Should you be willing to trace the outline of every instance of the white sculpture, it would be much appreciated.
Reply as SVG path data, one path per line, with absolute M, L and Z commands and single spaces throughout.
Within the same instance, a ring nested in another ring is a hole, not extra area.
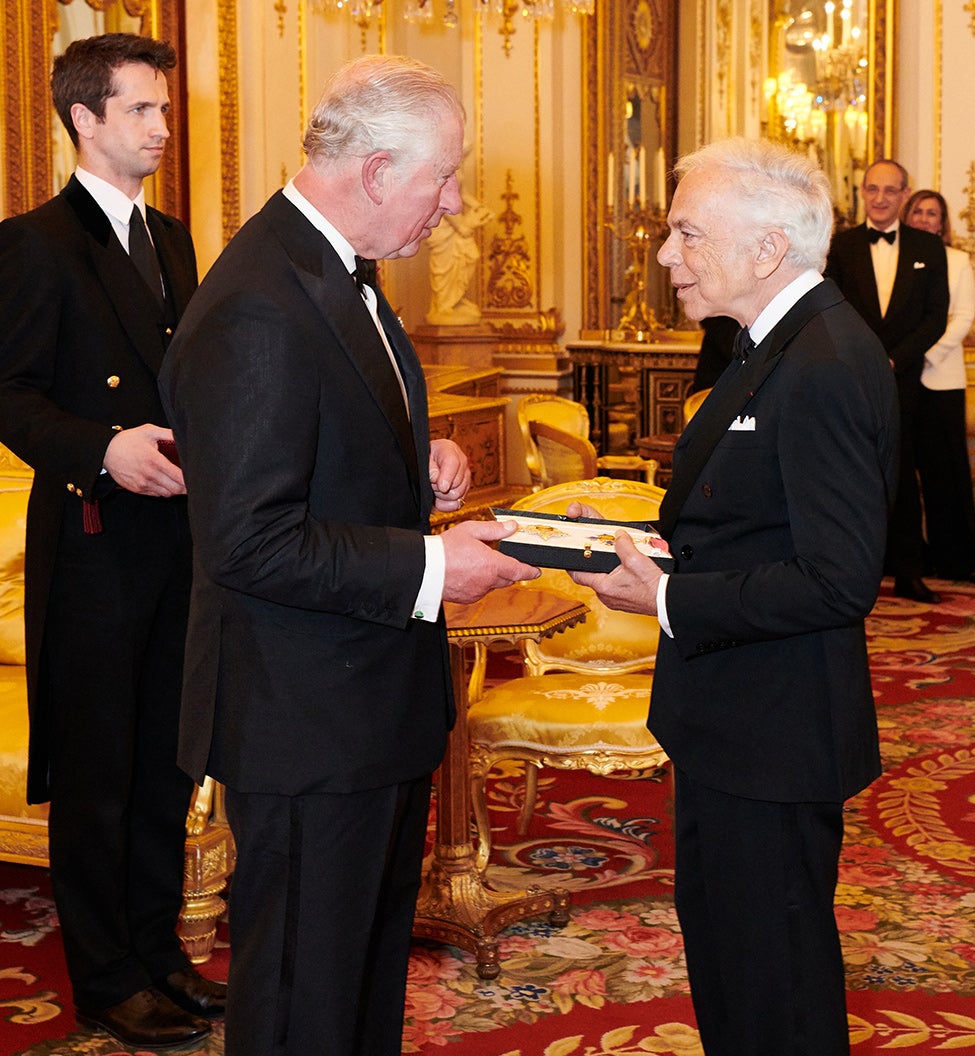
M 462 193 L 463 211 L 456 215 L 445 215 L 428 239 L 430 250 L 430 281 L 432 293 L 430 308 L 426 317 L 428 323 L 435 325 L 473 325 L 481 319 L 480 307 L 466 295 L 479 254 L 475 232 L 493 218 L 494 214 L 473 197 Z

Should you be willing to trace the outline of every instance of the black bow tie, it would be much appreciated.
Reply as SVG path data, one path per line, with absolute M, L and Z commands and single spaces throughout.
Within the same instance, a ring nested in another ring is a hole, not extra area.
M 740 359 L 743 364 L 750 353 L 756 346 L 750 335 L 748 327 L 742 327 L 739 332 L 735 335 L 733 350 L 734 359 Z
M 896 237 L 896 230 L 892 229 L 887 231 L 883 231 L 869 226 L 867 230 L 870 243 L 875 245 L 881 238 L 891 245 L 894 244 Z
M 357 287 L 361 293 L 365 285 L 372 287 L 375 291 L 376 285 L 376 275 L 377 269 L 375 260 L 363 258 L 357 255 L 355 257 L 355 269 L 352 274 Z

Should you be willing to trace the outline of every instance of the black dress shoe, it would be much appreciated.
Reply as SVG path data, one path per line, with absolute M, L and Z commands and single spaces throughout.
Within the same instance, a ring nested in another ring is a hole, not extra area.
M 221 1015 L 225 1012 L 227 991 L 226 984 L 206 979 L 190 964 L 182 969 L 171 973 L 162 979 L 156 980 L 154 985 L 174 1003 L 182 1009 L 195 1015 L 208 1017 Z
M 99 1011 L 76 1010 L 76 1019 L 80 1025 L 105 1031 L 128 1047 L 136 1048 L 167 1049 L 186 1045 L 200 1041 L 210 1033 L 212 1027 L 206 1020 L 185 1012 L 153 987 L 138 992 L 121 1003 Z
M 929 588 L 920 577 L 897 577 L 894 584 L 894 592 L 895 596 L 929 604 L 937 604 L 942 600 L 941 595 Z

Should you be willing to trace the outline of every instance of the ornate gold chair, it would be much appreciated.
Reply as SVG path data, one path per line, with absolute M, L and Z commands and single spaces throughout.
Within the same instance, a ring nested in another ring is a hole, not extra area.
M 602 471 L 611 475 L 637 475 L 649 483 L 653 482 L 659 465 L 655 460 L 636 455 L 599 455 L 589 440 L 590 422 L 585 405 L 562 397 L 546 394 L 530 394 L 518 403 L 517 416 L 524 444 L 526 462 L 534 490 L 575 479 L 583 479 Z M 571 445 L 563 438 L 548 432 L 548 448 L 557 442 L 563 450 L 551 452 L 547 463 L 544 449 L 537 436 L 541 427 L 543 433 L 553 429 L 565 434 L 570 434 L 586 443 L 575 446 L 577 459 L 584 457 L 582 451 L 588 450 L 595 461 L 595 468 L 585 472 L 573 470 L 562 464 L 565 460 L 564 448 Z
M 542 488 L 546 488 L 558 483 L 593 478 L 597 472 L 597 457 L 595 448 L 588 439 L 539 420 L 532 420 L 528 422 L 529 434 L 535 446 Z
M 539 768 L 584 769 L 596 774 L 653 769 L 667 760 L 665 754 L 645 727 L 659 630 L 656 617 L 619 612 L 605 607 L 590 589 L 578 586 L 561 570 L 544 569 L 533 585 L 582 598 L 591 611 L 583 623 L 537 643 L 523 642 L 524 676 L 484 689 L 485 650 L 479 646 L 471 680 L 468 718 L 471 747 L 472 800 L 479 841 L 477 864 L 483 870 L 490 856 L 491 834 L 486 797 L 488 771 L 501 760 L 517 760 L 526 764 L 525 796 L 516 831 L 525 834 L 534 810 Z M 601 477 L 555 485 L 518 500 L 513 507 L 540 512 L 564 513 L 571 501 L 577 500 L 595 507 L 605 517 L 616 520 L 649 520 L 657 516 L 664 490 L 641 481 Z
M 525 450 L 525 457 L 533 488 L 536 491 L 545 486 L 544 473 L 537 445 L 531 433 L 531 422 L 540 422 L 588 441 L 590 426 L 588 412 L 583 404 L 554 395 L 538 393 L 525 396 L 518 402 L 517 417 Z
M 711 392 L 711 387 L 694 392 L 684 400 L 683 411 L 685 427 Z
M 27 805 L 25 799 L 28 735 L 23 616 L 24 548 L 27 501 L 33 476 L 30 467 L 0 445 L 0 860 L 47 867 L 47 805 Z M 185 950 L 194 964 L 206 961 L 212 953 L 217 921 L 227 907 L 221 896 L 235 865 L 235 846 L 223 809 L 222 789 L 209 780 L 195 791 L 187 819 L 184 864 L 184 897 L 177 929 Z

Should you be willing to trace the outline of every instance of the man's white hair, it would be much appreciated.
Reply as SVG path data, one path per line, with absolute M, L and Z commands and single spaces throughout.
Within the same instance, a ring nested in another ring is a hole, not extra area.
M 438 71 L 414 59 L 396 55 L 366 55 L 349 62 L 331 77 L 310 117 L 303 142 L 308 159 L 337 159 L 350 155 L 366 155 L 379 150 L 387 150 L 395 162 L 424 160 L 429 154 L 436 129 L 447 115 L 455 114 L 463 121 L 464 109 L 456 91 Z
M 788 238 L 789 247 L 785 260 L 801 268 L 824 269 L 834 222 L 831 188 L 826 174 L 805 155 L 770 141 L 734 137 L 712 143 L 680 159 L 674 168 L 679 178 L 704 166 L 720 168 L 735 191 L 735 203 L 746 215 L 741 219 L 752 220 L 760 229 L 781 228 Z

